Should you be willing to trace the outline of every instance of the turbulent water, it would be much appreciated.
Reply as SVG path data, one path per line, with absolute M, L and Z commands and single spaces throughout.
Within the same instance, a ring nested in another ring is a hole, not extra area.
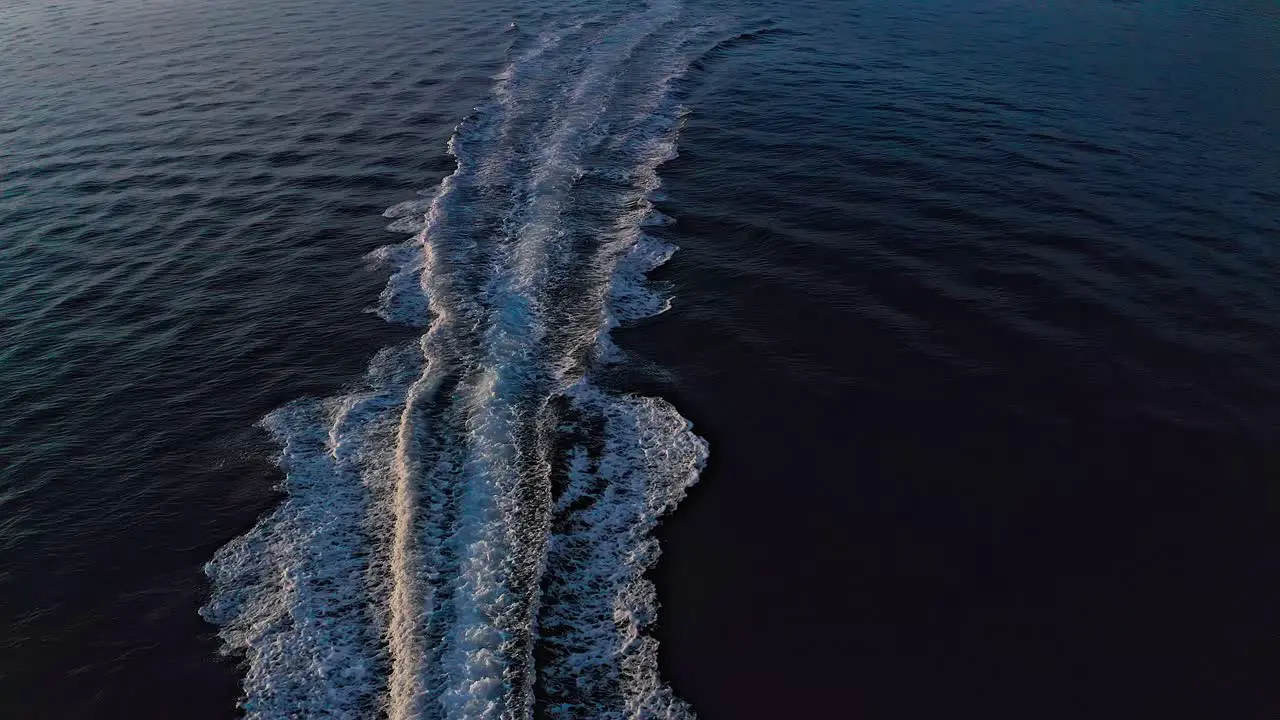
M 643 277 L 676 250 L 645 230 L 669 222 L 649 201 L 659 189 L 658 166 L 673 157 L 681 118 L 680 77 L 723 39 L 726 29 L 690 16 L 674 0 L 661 0 L 623 17 L 588 17 L 533 36 L 512 24 L 509 65 L 497 76 L 490 98 L 459 124 L 448 147 L 458 166 L 438 187 L 386 210 L 392 230 L 417 234 L 373 253 L 393 270 L 377 311 L 388 321 L 426 327 L 419 340 L 379 352 L 362 387 L 337 397 L 292 402 L 264 420 L 281 444 L 287 499 L 252 531 L 222 549 L 208 567 L 215 593 L 202 614 L 217 625 L 230 648 L 248 655 L 244 706 L 251 717 L 329 714 L 347 718 L 382 713 L 392 718 L 508 718 L 538 711 L 555 718 L 690 717 L 692 712 L 658 678 L 656 642 L 646 634 L 658 608 L 647 572 L 659 554 L 650 532 L 697 478 L 708 450 L 674 408 L 662 399 L 610 393 L 592 379 L 597 367 L 624 360 L 607 335 L 616 324 L 660 313 L 668 303 Z

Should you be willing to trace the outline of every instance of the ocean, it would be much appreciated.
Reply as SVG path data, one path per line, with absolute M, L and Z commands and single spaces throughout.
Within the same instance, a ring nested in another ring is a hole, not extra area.
M 1280 712 L 1280 484 L 1280 7 L 1269 0 L 923 0 L 879 1 L 336 0 L 8 0 L 0 9 L 0 716 L 18 718 L 925 718 L 1267 718 Z

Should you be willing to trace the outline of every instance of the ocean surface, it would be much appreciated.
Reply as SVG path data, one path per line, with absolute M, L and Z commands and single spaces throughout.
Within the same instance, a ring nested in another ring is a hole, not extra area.
M 1280 712 L 1280 6 L 1270 0 L 1069 1 L 459 0 L 6 0 L 0 10 L 0 710 L 4 718 L 933 718 L 1265 718 Z

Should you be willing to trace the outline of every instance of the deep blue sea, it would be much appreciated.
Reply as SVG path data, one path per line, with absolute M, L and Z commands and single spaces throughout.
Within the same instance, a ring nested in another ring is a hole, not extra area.
M 1275 718 L 1280 712 L 1280 8 L 1273 0 L 546 0 L 271 0 L 3 0 L 0 24 L 0 718 L 770 718 L 1130 720 Z

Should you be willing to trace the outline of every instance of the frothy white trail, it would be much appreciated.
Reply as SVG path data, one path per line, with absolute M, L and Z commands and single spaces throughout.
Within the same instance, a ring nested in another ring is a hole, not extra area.
M 664 400 L 609 393 L 591 380 L 593 367 L 622 358 L 607 336 L 617 324 L 665 311 L 669 301 L 644 279 L 676 249 L 648 234 L 654 224 L 670 221 L 652 207 L 660 165 L 674 156 L 679 123 L 678 81 L 716 30 L 692 21 L 675 1 L 661 0 L 627 17 L 589 18 L 522 41 L 485 103 L 459 125 L 448 147 L 458 166 L 429 197 L 390 207 L 391 229 L 416 232 L 410 240 L 375 253 L 393 269 L 377 309 L 388 320 L 426 327 L 419 341 L 379 352 L 361 390 L 329 400 L 295 402 L 263 421 L 281 442 L 286 499 L 251 531 L 224 547 L 208 565 L 215 593 L 201 613 L 220 628 L 228 649 L 247 657 L 244 708 L 249 717 L 517 718 L 679 718 L 693 714 L 658 677 L 656 642 L 645 633 L 657 610 L 652 586 L 643 576 L 658 557 L 651 531 L 697 478 L 707 447 Z

